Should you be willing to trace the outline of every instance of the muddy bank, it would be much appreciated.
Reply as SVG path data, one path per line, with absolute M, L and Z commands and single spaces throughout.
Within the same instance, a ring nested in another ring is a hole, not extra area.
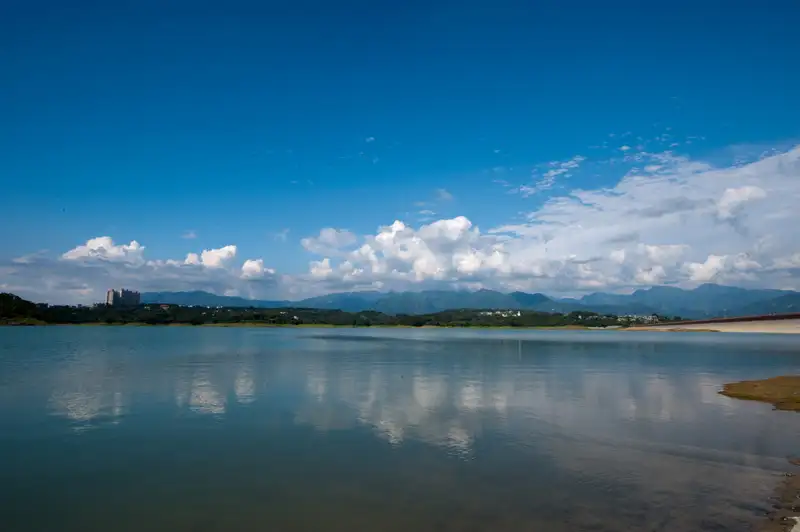
M 752 400 L 770 403 L 778 410 L 800 411 L 800 376 L 781 376 L 773 378 L 725 384 L 719 393 L 729 397 L 747 400 Z

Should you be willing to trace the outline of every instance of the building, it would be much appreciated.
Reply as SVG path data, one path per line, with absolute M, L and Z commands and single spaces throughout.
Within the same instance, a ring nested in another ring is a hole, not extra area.
M 123 288 L 118 290 L 112 289 L 107 290 L 106 305 L 111 306 L 137 306 L 140 302 L 140 293 L 135 291 L 127 290 Z
M 486 316 L 495 316 L 504 318 L 517 317 L 521 317 L 522 312 L 518 310 L 498 310 L 496 311 L 485 311 L 479 312 L 479 315 Z

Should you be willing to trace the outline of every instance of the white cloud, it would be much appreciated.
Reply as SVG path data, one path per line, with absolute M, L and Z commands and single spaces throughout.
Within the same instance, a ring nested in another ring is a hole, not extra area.
M 260 279 L 265 277 L 265 275 L 270 275 L 275 274 L 275 269 L 265 268 L 263 259 L 248 259 L 243 263 L 241 270 L 241 279 Z
M 736 217 L 737 214 L 742 211 L 745 205 L 749 202 L 766 198 L 767 195 L 765 191 L 759 187 L 750 185 L 737 188 L 726 188 L 717 204 L 718 215 L 720 219 L 726 220 Z
M 376 140 L 375 137 L 371 136 L 367 137 L 365 139 L 366 144 L 367 143 L 371 143 L 375 141 Z
M 630 146 L 626 145 L 621 145 L 619 149 L 624 152 L 628 151 L 632 149 Z
M 528 213 L 526 222 L 499 227 L 482 234 L 467 217 L 440 220 L 415 229 L 398 220 L 363 238 L 362 246 L 343 257 L 352 271 L 345 277 L 335 264 L 327 263 L 327 289 L 338 288 L 332 283 L 338 277 L 341 287 L 366 286 L 379 280 L 391 289 L 438 284 L 562 292 L 578 292 L 592 290 L 624 290 L 639 286 L 669 283 L 687 286 L 708 280 L 767 286 L 799 286 L 795 271 L 784 266 L 792 264 L 790 256 L 800 248 L 800 234 L 786 218 L 793 218 L 800 196 L 800 147 L 741 166 L 719 168 L 670 154 L 636 154 L 642 162 L 659 164 L 658 174 L 630 172 L 612 188 L 593 190 L 576 190 L 565 196 L 551 198 L 538 210 Z M 719 220 L 732 217 L 745 219 L 744 228 Z
M 233 245 L 228 245 L 221 248 L 203 250 L 200 254 L 194 253 L 188 253 L 182 264 L 188 265 L 201 266 L 209 268 L 223 268 L 228 267 L 235 258 L 237 253 L 237 246 Z M 180 264 L 175 261 L 167 260 L 165 264 Z M 161 261 L 150 261 L 155 264 L 161 263 Z
M 689 274 L 691 280 L 701 282 L 708 282 L 714 280 L 715 277 L 723 271 L 726 257 L 717 255 L 709 255 L 705 262 L 701 263 L 693 262 L 685 264 L 685 269 Z
M 197 233 L 193 230 L 187 230 L 180 236 L 184 239 L 193 239 L 197 238 Z
M 749 253 L 740 253 L 733 255 L 709 255 L 704 262 L 690 262 L 685 264 L 683 270 L 689 274 L 690 280 L 700 282 L 712 282 L 716 281 L 727 282 L 734 282 L 748 280 L 755 280 L 753 273 L 763 268 L 761 264 L 752 258 Z
M 667 273 L 664 267 L 660 265 L 655 265 L 655 266 L 644 268 L 638 268 L 634 276 L 634 281 L 643 285 L 657 285 L 667 278 Z
M 200 254 L 199 261 L 196 254 L 191 253 L 187 255 L 186 264 L 200 264 L 209 268 L 222 268 L 228 266 L 232 260 L 236 257 L 237 250 L 237 246 L 233 245 L 228 245 L 221 248 L 205 250 Z
M 86 243 L 64 253 L 61 258 L 65 260 L 71 260 L 124 262 L 134 264 L 140 264 L 143 260 L 144 247 L 134 240 L 127 245 L 115 245 L 111 237 L 104 236 L 90 239 Z
M 201 265 L 201 260 L 199 255 L 195 253 L 189 253 L 186 258 L 184 262 L 184 264 L 191 265 Z
M 792 254 L 791 256 L 786 256 L 780 257 L 775 260 L 773 264 L 773 268 L 778 269 L 796 269 L 800 270 L 800 252 Z
M 312 261 L 310 265 L 310 272 L 312 277 L 319 278 L 327 278 L 332 272 L 329 258 L 325 258 L 321 261 Z
M 587 158 L 581 155 L 577 155 L 572 158 L 565 161 L 552 161 L 547 166 L 547 170 L 541 173 L 538 168 L 532 172 L 533 185 L 523 185 L 514 191 L 519 193 L 524 197 L 528 197 L 541 192 L 552 189 L 558 177 L 568 178 L 572 176 L 572 172 L 580 166 Z
M 307 250 L 318 255 L 335 254 L 339 254 L 341 249 L 354 244 L 357 240 L 357 236 L 353 233 L 345 229 L 323 228 L 317 237 L 309 237 L 301 239 L 301 245 Z

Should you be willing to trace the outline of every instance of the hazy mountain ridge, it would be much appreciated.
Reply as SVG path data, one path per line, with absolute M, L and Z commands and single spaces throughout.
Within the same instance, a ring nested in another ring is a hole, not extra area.
M 298 307 L 341 310 L 351 312 L 374 310 L 389 314 L 422 314 L 454 309 L 519 309 L 563 313 L 580 310 L 617 314 L 657 314 L 697 319 L 710 317 L 792 312 L 800 310 L 800 293 L 780 290 L 750 289 L 709 284 L 704 284 L 692 290 L 663 286 L 637 290 L 631 294 L 594 293 L 578 298 L 552 298 L 540 293 L 513 292 L 508 294 L 491 290 L 467 291 L 434 290 L 415 292 L 394 292 L 384 293 L 371 291 L 328 294 L 298 301 L 276 300 L 253 300 L 232 296 L 221 296 L 202 291 L 186 292 L 154 292 L 142 294 L 142 303 L 164 303 L 184 305 L 273 308 Z
M 235 296 L 222 296 L 203 291 L 188 291 L 186 292 L 146 292 L 141 294 L 141 303 L 151 303 L 172 304 L 186 306 L 211 306 L 244 307 L 277 308 L 289 306 L 295 302 L 284 301 L 252 300 Z

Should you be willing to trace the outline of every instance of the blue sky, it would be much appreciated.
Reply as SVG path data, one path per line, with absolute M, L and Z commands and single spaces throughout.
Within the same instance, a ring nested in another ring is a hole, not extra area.
M 481 265 L 482 275 L 459 266 L 454 248 L 429 242 L 425 249 L 447 264 L 432 269 L 384 249 L 382 257 L 405 263 L 363 268 L 350 253 L 399 219 L 415 231 L 437 220 L 469 219 L 467 232 L 541 223 L 535 213 L 578 190 L 595 191 L 614 186 L 667 152 L 681 168 L 699 160 L 715 169 L 736 168 L 770 157 L 791 157 L 800 129 L 798 56 L 800 4 L 777 0 L 769 3 L 655 2 L 638 3 L 500 2 L 344 2 L 339 4 L 252 2 L 136 2 L 126 6 L 89 2 L 5 2 L 0 9 L 0 177 L 3 188 L 0 204 L 7 223 L 0 226 L 0 287 L 36 294 L 30 280 L 52 275 L 48 298 L 71 300 L 93 299 L 102 287 L 65 267 L 63 254 L 99 236 L 113 239 L 87 257 L 115 269 L 114 247 L 135 241 L 147 250 L 140 261 L 186 261 L 186 255 L 235 245 L 236 270 L 246 258 L 260 259 L 275 278 L 261 287 L 201 283 L 204 288 L 256 296 L 313 292 L 311 281 L 340 281 L 315 290 L 422 287 L 428 280 L 476 288 L 501 271 L 509 281 L 495 287 L 581 291 L 593 287 L 550 281 L 556 273 Z M 650 280 L 679 284 L 692 281 L 690 264 L 706 264 L 708 257 L 748 254 L 763 235 L 741 232 L 747 223 L 732 228 L 741 245 L 718 249 L 660 235 L 653 243 L 641 234 L 628 245 L 688 245 L 693 253 L 675 267 L 685 275 L 658 274 Z M 762 206 L 796 180 L 793 167 L 772 190 L 759 185 L 778 177 L 737 177 L 714 193 L 718 205 L 725 193 Z M 162 270 L 130 279 L 109 272 L 110 280 L 170 287 Z M 327 227 L 354 235 L 323 249 L 311 242 Z M 494 233 L 541 247 L 548 238 L 528 232 Z M 371 275 L 342 284 L 342 261 Z M 465 248 L 490 254 L 503 242 L 464 241 Z M 35 277 L 15 259 L 39 252 Z M 327 256 L 334 273 L 304 278 Z M 606 284 L 623 291 L 635 286 L 632 275 Z M 574 260 L 581 253 L 566 248 L 552 260 Z M 794 287 L 794 273 L 770 283 Z M 658 264 L 631 264 L 632 272 Z M 779 246 L 795 252 L 793 238 Z

